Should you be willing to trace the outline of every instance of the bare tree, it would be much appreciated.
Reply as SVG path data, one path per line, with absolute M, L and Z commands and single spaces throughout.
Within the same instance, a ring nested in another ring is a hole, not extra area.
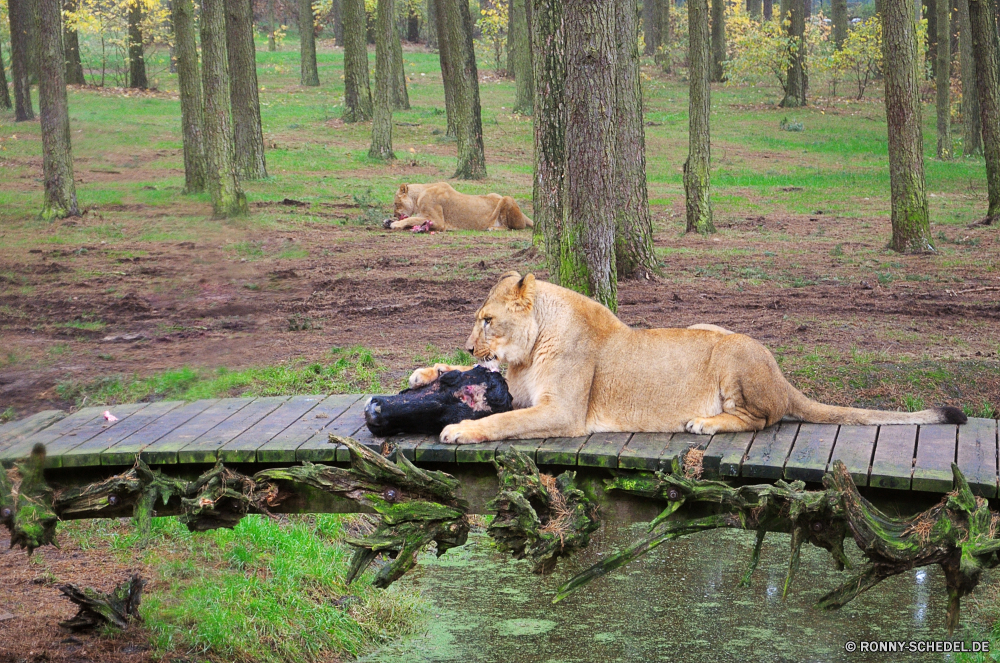
M 508 73 L 514 77 L 516 85 L 514 111 L 523 115 L 531 115 L 533 111 L 533 99 L 534 85 L 532 67 L 531 20 L 532 0 L 511 0 L 509 12 L 508 47 Z
M 997 120 L 1000 116 L 1000 47 L 998 40 L 995 4 L 989 0 L 969 0 L 971 31 L 976 65 L 977 83 L 987 179 L 989 205 L 986 217 L 988 223 L 992 223 L 1000 212 L 1000 125 Z
M 725 14 L 726 0 L 711 0 L 711 46 L 712 56 L 711 81 L 720 82 L 724 80 L 724 63 L 726 59 L 725 20 Z
M 562 0 L 529 0 L 532 4 L 532 37 L 534 57 L 534 77 L 536 93 L 534 97 L 534 174 L 533 189 L 534 233 L 545 241 L 548 270 L 554 279 L 559 277 L 559 238 L 562 232 L 563 214 L 563 191 L 565 184 L 565 47 L 564 9 Z
M 374 107 L 372 129 L 372 138 L 369 157 L 386 160 L 395 158 L 392 146 L 392 124 L 391 87 L 395 84 L 391 60 L 393 56 L 391 42 L 396 34 L 394 28 L 394 0 L 378 0 L 376 12 L 376 61 Z
M 64 42 L 66 66 L 66 84 L 81 85 L 85 83 L 79 47 L 79 38 L 77 30 L 64 23 Z M 79 0 L 66 0 L 63 5 L 64 12 L 73 12 L 78 8 Z
M 62 41 L 62 0 L 38 0 L 40 23 L 38 53 L 41 74 L 39 89 L 45 194 L 41 217 L 46 220 L 79 215 L 74 181 L 67 97 L 65 82 L 65 56 Z
M 950 123 L 951 48 L 950 50 L 951 32 L 950 20 L 951 6 L 950 0 L 935 0 L 936 4 L 937 54 L 937 64 L 935 72 L 936 90 L 937 155 L 939 159 L 950 160 L 953 155 L 953 147 Z
M 193 0 L 172 0 L 172 16 L 175 41 L 179 93 L 180 97 L 185 178 L 184 192 L 189 194 L 202 192 L 205 188 L 206 170 L 202 128 L 202 103 L 201 84 L 198 71 L 198 55 L 195 28 L 195 12 Z
M 670 0 L 643 0 L 642 5 L 642 28 L 644 40 L 644 55 L 655 55 L 659 46 L 663 43 L 661 15 L 661 4 L 669 4 Z
M 689 151 L 687 160 L 684 165 L 684 180 L 686 203 L 686 232 L 715 233 L 710 198 L 710 88 L 709 79 L 710 73 L 708 0 L 688 0 L 689 42 Z
M 12 75 L 15 97 L 15 121 L 27 121 L 35 119 L 31 97 L 31 53 L 33 46 L 33 15 L 31 0 L 8 0 L 8 9 L 10 26 Z
M 366 41 L 366 23 L 364 0 L 343 0 L 344 34 L 345 111 L 342 117 L 345 122 L 358 122 L 370 120 L 372 116 L 372 102 Z
M 304 86 L 319 86 L 315 39 L 314 15 L 311 0 L 299 0 L 299 20 L 300 42 L 301 75 L 300 84 Z
M 252 4 L 251 0 L 225 0 L 228 65 L 230 74 L 230 88 L 235 142 L 234 163 L 238 177 L 248 180 L 262 179 L 267 177 L 257 77 Z
M 0 108 L 9 110 L 13 108 L 13 106 L 9 91 L 5 68 L 2 53 L 2 49 L 0 49 Z
M 438 0 L 437 4 L 446 7 L 445 16 L 446 31 L 439 28 L 439 41 L 446 41 L 452 78 L 452 90 L 458 158 L 458 163 L 454 177 L 460 179 L 482 179 L 486 177 L 486 168 L 483 141 L 477 67 L 473 45 L 472 24 L 468 3 L 463 0 Z
M 450 0 L 434 0 L 433 4 L 434 16 L 434 21 L 437 27 L 438 51 L 444 91 L 447 123 L 446 137 L 456 137 L 455 125 L 457 112 L 454 101 L 456 76 L 453 70 L 455 56 L 452 52 L 452 47 L 448 40 L 448 28 L 447 23 Z
M 961 108 L 963 127 L 963 155 L 970 156 L 982 154 L 982 132 L 975 58 L 973 52 L 972 31 L 969 10 L 969 0 L 956 0 L 959 35 L 961 82 L 962 95 Z
M 410 106 L 407 89 L 399 28 L 395 17 L 391 20 L 392 38 L 389 44 L 391 56 L 390 63 L 390 105 L 393 110 L 409 110 Z
M 128 84 L 129 88 L 144 89 L 149 88 L 144 56 L 143 36 L 142 31 L 143 10 L 141 4 L 138 0 L 132 0 L 129 5 L 128 24 L 128 48 L 129 70 Z
M 934 250 L 930 239 L 929 218 L 925 184 L 917 59 L 918 50 L 916 32 L 915 8 L 912 0 L 880 0 L 885 81 L 885 104 L 888 127 L 888 148 L 890 169 L 892 237 L 890 247 L 899 252 L 925 252 Z

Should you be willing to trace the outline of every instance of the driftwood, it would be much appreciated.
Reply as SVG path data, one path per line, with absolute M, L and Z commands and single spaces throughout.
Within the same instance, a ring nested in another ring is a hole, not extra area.
M 60 622 L 60 626 L 76 631 L 89 630 L 108 624 L 124 630 L 132 620 L 142 621 L 138 611 L 145 582 L 138 575 L 134 575 L 119 585 L 109 595 L 90 588 L 80 588 L 72 584 L 59 586 L 60 591 L 71 601 L 79 606 L 79 611 L 73 618 Z

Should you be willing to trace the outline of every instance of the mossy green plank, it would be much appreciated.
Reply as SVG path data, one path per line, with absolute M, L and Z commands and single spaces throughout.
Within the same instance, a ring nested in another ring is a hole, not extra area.
M 620 469 L 634 469 L 654 471 L 660 469 L 660 460 L 666 448 L 672 437 L 671 433 L 635 433 L 619 454 L 618 465 Z
M 427 435 L 418 434 L 416 435 L 404 434 L 395 436 L 385 439 L 395 446 L 396 453 L 403 455 L 412 463 L 415 459 L 415 454 L 417 449 L 421 444 L 429 442 L 434 438 Z
M 99 453 L 92 450 L 98 447 L 102 449 L 106 448 L 100 444 L 94 447 L 86 446 L 83 452 L 74 451 L 95 438 L 105 440 L 116 432 L 119 426 L 124 426 L 131 416 L 148 407 L 150 403 L 135 403 L 110 407 L 97 408 L 102 412 L 109 409 L 118 420 L 109 422 L 100 414 L 90 417 L 86 423 L 47 444 L 47 449 L 53 450 L 46 458 L 46 468 L 65 467 L 69 456 L 69 467 L 77 466 L 72 463 L 82 463 L 86 465 L 100 465 Z
M 255 462 L 257 455 L 257 450 L 277 435 L 303 417 L 308 416 L 308 413 L 322 401 L 324 397 L 320 395 L 299 395 L 290 398 L 262 419 L 226 444 L 218 452 L 218 460 L 229 463 L 240 462 Z
M 995 498 L 998 493 L 997 469 L 998 423 L 996 419 L 970 418 L 967 423 L 958 427 L 957 464 L 975 494 L 988 498 Z
M 368 398 L 363 396 L 354 402 L 324 428 L 314 434 L 300 445 L 296 450 L 296 461 L 320 462 L 349 461 L 349 456 L 346 446 L 329 443 L 329 434 L 345 437 L 351 437 L 363 428 L 367 434 L 364 416 L 364 408 Z
M 459 445 L 456 451 L 455 461 L 458 463 L 492 463 L 496 455 L 496 451 L 500 443 L 497 441 L 491 441 L 487 442 Z
M 757 432 L 741 468 L 741 476 L 748 478 L 777 480 L 783 477 L 785 463 L 794 444 L 800 426 L 800 422 L 782 422 Z
M 631 439 L 632 433 L 596 433 L 591 435 L 580 449 L 577 455 L 577 462 L 579 466 L 614 468 L 618 468 L 618 457 L 621 451 Z
M 178 451 L 178 462 L 183 464 L 188 463 L 215 463 L 218 459 L 218 453 L 221 448 L 261 420 L 280 406 L 284 401 L 288 400 L 288 396 L 257 398 L 210 430 L 189 443 Z
M 137 433 L 128 437 L 106 451 L 101 456 L 101 465 L 128 465 L 133 464 L 138 453 L 143 461 L 149 463 L 145 450 L 166 435 L 200 414 L 218 400 L 212 399 L 183 404 L 161 416 L 143 428 Z
M 140 459 L 149 464 L 178 464 L 178 452 L 183 448 L 233 415 L 252 402 L 253 398 L 218 399 L 196 416 L 167 433 L 145 448 L 140 454 Z
M 711 440 L 705 450 L 702 461 L 702 467 L 706 477 L 725 476 L 725 477 L 738 476 L 742 460 L 753 439 L 753 432 L 727 432 L 713 435 Z
M 587 440 L 587 437 L 559 437 L 555 438 L 548 438 L 536 449 L 536 465 L 554 465 L 575 466 L 577 462 L 577 456 L 580 449 Z
M 428 436 L 428 440 L 417 447 L 415 457 L 415 462 L 455 463 L 458 449 L 462 446 L 470 446 L 468 445 L 460 445 L 440 442 L 438 436 Z
M 68 415 L 62 410 L 45 410 L 22 419 L 4 424 L 0 432 L 0 453 L 23 439 L 33 435 L 61 420 Z
M 909 490 L 911 486 L 912 469 L 917 436 L 917 425 L 884 425 L 880 427 L 873 459 L 869 485 L 873 487 L 903 490 Z
M 820 483 L 826 471 L 836 439 L 838 429 L 838 425 L 830 424 L 824 424 L 802 423 L 800 427 L 796 440 L 785 465 L 784 479 Z
M 61 453 L 59 457 L 59 466 L 64 468 L 75 467 L 91 467 L 105 464 L 102 456 L 104 452 L 137 433 L 171 411 L 183 405 L 183 401 L 163 401 L 147 405 L 127 418 L 122 418 L 119 409 L 115 410 L 120 421 L 81 444 Z M 124 465 L 132 465 L 135 461 L 135 453 L 125 459 Z
M 511 448 L 514 448 L 522 452 L 534 461 L 536 457 L 536 452 L 539 446 L 544 442 L 544 438 L 530 438 L 532 439 L 514 440 L 500 440 L 496 447 L 496 452 L 497 458 L 505 451 Z
M 12 444 L 0 452 L 0 462 L 8 462 L 26 457 L 36 443 L 46 445 L 47 455 L 47 463 L 53 462 L 50 448 L 53 442 L 74 431 L 92 420 L 100 418 L 103 408 L 99 407 L 87 407 L 67 416 L 47 427 L 34 433 L 20 436 L 14 440 Z M 79 442 L 74 437 L 73 439 L 74 444 Z
M 659 460 L 659 469 L 666 470 L 672 467 L 675 460 L 680 462 L 689 449 L 699 449 L 704 450 L 711 440 L 711 436 L 703 435 L 698 435 L 685 432 L 672 434 Z
M 363 398 L 361 394 L 338 394 L 328 396 L 294 423 L 257 449 L 256 458 L 257 462 L 296 462 L 296 451 L 305 442 L 331 424 L 351 406 Z
M 836 443 L 831 456 L 831 463 L 836 460 L 842 461 L 851 475 L 856 486 L 867 486 L 869 482 L 870 467 L 878 431 L 878 426 L 842 425 L 838 433 Z
M 918 432 L 915 462 L 913 468 L 911 487 L 912 491 L 943 493 L 951 492 L 953 485 L 953 477 L 951 465 L 955 460 L 957 444 L 957 425 L 953 424 L 920 425 Z

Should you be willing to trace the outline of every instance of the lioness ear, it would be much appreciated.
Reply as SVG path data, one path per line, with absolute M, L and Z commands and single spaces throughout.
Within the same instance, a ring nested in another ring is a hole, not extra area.
M 513 290 L 509 302 L 510 308 L 516 312 L 527 312 L 532 309 L 534 301 L 536 289 L 535 277 L 531 274 L 527 274 L 518 281 Z
M 408 185 L 406 184 L 402 184 L 399 188 L 399 193 L 404 195 L 408 193 Z

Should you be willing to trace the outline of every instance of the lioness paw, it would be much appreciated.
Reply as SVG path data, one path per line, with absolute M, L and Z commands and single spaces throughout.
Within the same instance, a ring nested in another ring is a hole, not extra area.
M 464 421 L 459 423 L 446 426 L 442 431 L 440 435 L 440 440 L 445 443 L 462 444 L 477 443 L 486 441 L 486 436 L 479 433 L 475 430 L 475 423 L 470 421 Z
M 428 367 L 415 370 L 408 379 L 409 388 L 414 388 L 431 383 L 439 377 L 439 370 L 435 367 Z
M 699 418 L 688 421 L 685 426 L 685 430 L 690 433 L 697 434 L 713 435 L 718 432 L 719 426 L 715 424 L 711 423 L 710 419 L 703 418 Z

